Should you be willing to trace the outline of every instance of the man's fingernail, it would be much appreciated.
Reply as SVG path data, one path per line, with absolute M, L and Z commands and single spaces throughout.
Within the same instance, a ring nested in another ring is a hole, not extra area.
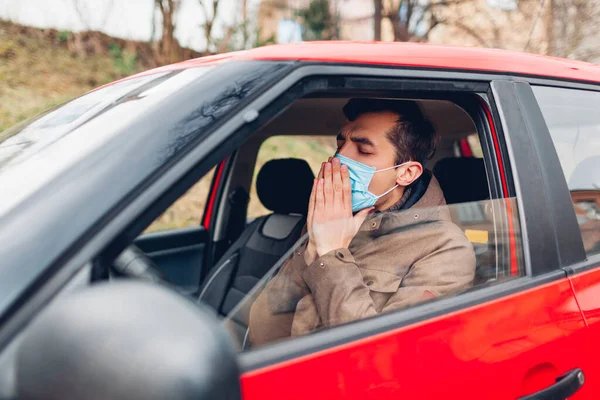
M 348 166 L 344 164 L 345 165 L 341 165 L 341 169 L 345 171 L 348 169 Z

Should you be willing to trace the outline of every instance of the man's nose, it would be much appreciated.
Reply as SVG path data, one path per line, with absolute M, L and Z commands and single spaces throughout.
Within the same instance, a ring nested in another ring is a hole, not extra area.
M 335 154 L 339 154 L 346 157 L 352 158 L 350 148 L 351 147 L 349 143 L 345 142 L 340 148 L 339 147 Z

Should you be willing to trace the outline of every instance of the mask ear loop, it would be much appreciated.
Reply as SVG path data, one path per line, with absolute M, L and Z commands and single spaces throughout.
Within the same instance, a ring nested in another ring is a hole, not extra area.
M 411 162 L 412 161 L 408 161 L 403 163 L 390 167 L 379 170 L 377 170 L 373 173 L 383 172 L 392 169 L 398 168 Z
M 399 186 L 398 184 L 396 185 L 387 191 L 382 194 L 378 196 L 377 195 L 377 199 L 378 199 L 388 194 L 398 187 Z
M 386 171 L 392 169 L 398 168 L 411 162 L 409 161 L 408 161 L 398 165 L 375 171 L 374 173 Z M 397 184 L 390 189 L 382 194 L 378 196 L 376 196 L 377 198 L 378 199 L 388 194 L 398 187 L 399 185 Z

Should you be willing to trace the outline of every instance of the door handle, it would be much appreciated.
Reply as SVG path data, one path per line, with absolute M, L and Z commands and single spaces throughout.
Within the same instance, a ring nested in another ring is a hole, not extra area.
M 542 390 L 530 395 L 518 398 L 518 400 L 564 400 L 571 396 L 581 388 L 585 382 L 585 377 L 582 370 L 580 368 L 576 368 L 556 378 L 556 383 Z

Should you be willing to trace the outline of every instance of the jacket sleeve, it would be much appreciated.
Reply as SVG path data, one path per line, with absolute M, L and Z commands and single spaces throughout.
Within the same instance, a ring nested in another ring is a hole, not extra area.
M 363 275 L 349 250 L 345 249 L 338 249 L 322 256 L 304 270 L 303 277 L 313 296 L 322 324 L 326 327 L 348 322 L 379 314 L 370 295 L 370 288 L 364 283 Z M 402 280 L 398 289 L 390 298 L 381 311 L 386 312 L 403 308 L 429 299 L 454 293 L 469 287 L 474 279 L 475 269 L 475 256 L 471 246 L 464 236 L 452 235 L 437 249 L 413 264 Z
M 249 322 L 249 333 L 250 343 L 254 346 L 265 344 L 290 336 L 292 322 L 298 301 L 310 292 L 302 277 L 302 273 L 307 267 L 304 258 L 305 245 L 295 251 L 273 279 L 269 282 L 251 307 Z

